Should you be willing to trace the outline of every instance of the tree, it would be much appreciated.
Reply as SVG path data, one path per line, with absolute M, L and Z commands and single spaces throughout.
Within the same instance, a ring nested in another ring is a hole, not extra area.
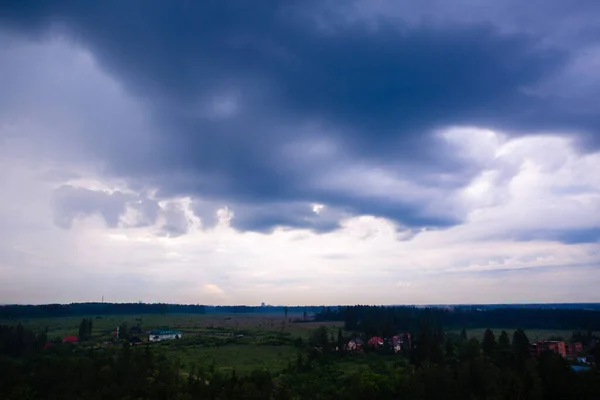
M 80 341 L 85 341 L 91 339 L 92 322 L 91 318 L 83 318 L 81 322 L 80 321 L 79 332 L 78 337 Z
M 506 331 L 503 330 L 500 335 L 499 337 L 498 344 L 499 349 L 504 350 L 509 350 L 510 348 L 510 339 Z
M 600 365 L 600 341 L 598 341 L 595 346 L 593 353 L 596 364 L 596 365 Z
M 289 307 L 288 306 L 284 306 L 283 310 L 284 312 L 285 319 L 287 319 L 289 310 Z
M 472 338 L 466 342 L 462 342 L 459 349 L 459 355 L 461 362 L 472 362 L 480 357 L 481 350 L 481 346 L 477 338 Z
M 445 360 L 446 364 L 450 365 L 454 365 L 456 362 L 456 355 L 454 345 L 451 340 L 452 339 L 447 339 L 445 345 Z
M 130 338 L 130 334 L 128 324 L 125 322 L 124 322 L 120 325 L 119 330 L 119 339 L 123 339 L 127 340 Z
M 467 333 L 465 328 L 464 327 L 461 331 L 460 336 L 461 341 L 467 341 L 468 337 L 467 338 Z
M 327 350 L 329 347 L 329 339 L 328 330 L 326 326 L 321 326 L 314 331 L 313 331 L 309 339 L 309 343 L 313 346 Z
M 488 328 L 488 329 L 485 330 L 482 344 L 482 348 L 483 352 L 487 357 L 491 357 L 497 346 L 496 339 L 495 341 L 495 336 L 492 330 Z
M 522 329 L 518 329 L 514 332 L 513 337 L 512 346 L 514 354 L 519 362 L 522 363 L 528 358 L 530 357 L 530 343 L 525 333 Z
M 338 330 L 337 341 L 338 350 L 341 352 L 342 350 L 343 352 L 344 342 L 342 331 L 340 327 Z
M 92 335 L 92 318 L 88 318 L 86 329 L 86 334 L 87 332 L 88 339 L 91 339 Z

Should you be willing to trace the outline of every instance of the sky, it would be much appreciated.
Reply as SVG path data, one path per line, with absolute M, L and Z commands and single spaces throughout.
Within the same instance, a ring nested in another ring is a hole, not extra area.
M 133 0 L 28 2 L 7 0 L 0 3 L 0 303 L 62 303 L 92 301 L 210 304 L 425 304 L 551 302 L 600 302 L 600 49 L 600 2 L 593 0 L 456 0 L 239 1 L 139 1 Z

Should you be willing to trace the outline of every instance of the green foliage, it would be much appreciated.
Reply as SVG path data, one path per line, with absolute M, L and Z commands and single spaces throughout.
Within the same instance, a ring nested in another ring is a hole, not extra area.
M 6 355 L 7 356 L 17 357 L 30 356 L 39 352 L 44 346 L 47 339 L 47 335 L 45 331 L 39 332 L 35 332 L 26 328 L 19 322 L 16 326 L 0 325 L 0 356 Z
M 328 330 L 326 326 L 321 326 L 315 330 L 311 335 L 309 339 L 309 345 L 318 348 L 325 350 L 323 351 L 327 351 L 330 349 L 331 345 L 329 338 Z

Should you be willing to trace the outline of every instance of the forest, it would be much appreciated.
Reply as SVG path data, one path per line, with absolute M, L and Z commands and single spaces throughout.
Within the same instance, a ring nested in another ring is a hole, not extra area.
M 559 308 L 539 306 L 534 308 L 496 307 L 461 307 L 453 309 L 438 307 L 428 307 L 424 308 L 410 307 L 358 306 L 323 307 L 315 316 L 316 321 L 343 321 L 347 330 L 360 330 L 373 335 L 388 336 L 396 330 L 410 331 L 416 329 L 423 320 L 449 328 L 478 327 L 489 328 L 520 327 L 526 329 L 563 329 L 600 330 L 600 311 L 591 309 L 573 308 Z
M 90 302 L 88 303 L 54 304 L 38 305 L 0 305 L 0 319 L 15 318 L 32 318 L 78 316 L 93 315 L 125 315 L 148 314 L 205 314 L 209 313 L 220 314 L 230 313 L 234 314 L 265 313 L 281 313 L 286 309 L 291 313 L 314 313 L 319 312 L 324 308 L 315 306 L 249 306 L 245 305 L 229 306 L 218 306 L 183 304 L 151 303 L 124 303 Z

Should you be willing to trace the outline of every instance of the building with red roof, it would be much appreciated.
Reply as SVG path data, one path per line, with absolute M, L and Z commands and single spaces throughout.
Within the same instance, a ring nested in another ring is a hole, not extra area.
M 376 337 L 372 337 L 368 342 L 368 345 L 376 347 L 382 346 L 384 342 L 382 338 L 380 337 L 374 336 Z
M 530 346 L 532 355 L 538 356 L 545 352 L 549 351 L 557 353 L 563 357 L 566 357 L 566 347 L 564 341 L 539 341 Z
M 63 338 L 62 343 L 78 343 L 78 337 L 74 335 L 70 335 Z

